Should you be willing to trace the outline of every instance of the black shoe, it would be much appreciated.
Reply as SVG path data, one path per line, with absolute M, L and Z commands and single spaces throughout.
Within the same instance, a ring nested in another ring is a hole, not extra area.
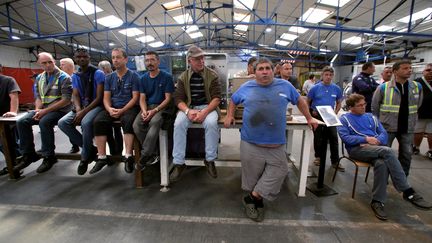
M 44 158 L 42 164 L 37 168 L 36 172 L 38 173 L 42 173 L 47 171 L 52 168 L 52 167 L 56 162 L 57 164 L 57 158 L 54 156 L 49 156 Z
M 430 209 L 432 208 L 432 204 L 423 199 L 423 197 L 416 193 L 414 193 L 408 196 L 403 196 L 404 199 L 410 202 L 415 206 L 418 208 L 423 209 Z
M 253 198 L 249 195 L 245 196 L 242 201 L 245 211 L 247 217 L 255 221 L 257 221 L 258 217 L 258 211 L 255 205 Z
M 109 159 L 107 158 L 103 159 L 97 159 L 96 162 L 95 166 L 93 167 L 89 173 L 89 174 L 93 174 L 99 171 L 106 165 L 109 163 Z
M 80 149 L 78 145 L 72 145 L 71 149 L 70 149 L 69 153 L 77 153 L 81 150 Z
M 77 169 L 78 176 L 79 175 L 83 175 L 87 172 L 88 168 L 88 161 L 80 161 L 80 163 Z
M 154 156 L 152 156 L 149 161 L 148 160 L 146 165 L 152 165 L 160 162 L 160 156 L 156 155 Z
M 25 154 L 20 158 L 20 162 L 14 167 L 14 172 L 18 172 L 29 166 L 32 163 L 38 161 L 41 157 L 37 153 L 33 152 L 31 153 Z
M 374 201 L 371 203 L 371 207 L 376 217 L 381 220 L 386 220 L 388 219 L 387 215 L 384 210 L 384 204 L 380 202 L 376 201 Z
M 8 167 L 4 167 L 1 171 L 0 169 L 0 176 L 7 175 L 9 172 L 7 168 Z
M 184 164 L 175 164 L 172 173 L 171 173 L 169 178 L 171 182 L 175 182 L 179 180 L 181 176 L 182 173 L 186 167 L 186 165 Z
M 412 145 L 412 152 L 414 155 L 418 155 L 420 152 L 419 148 L 418 148 L 414 145 Z
M 129 156 L 131 157 L 126 158 L 125 162 L 123 163 L 125 163 L 125 167 L 124 168 L 127 173 L 132 173 L 134 169 L 135 160 L 134 160 L 133 156 Z
M 148 162 L 151 158 L 152 157 L 148 156 L 141 155 L 140 159 L 137 164 L 136 162 L 136 167 L 134 167 L 138 170 L 143 171 L 145 169 Z
M 208 161 L 204 160 L 204 163 L 207 169 L 208 174 L 212 177 L 215 178 L 217 178 L 217 171 L 215 167 L 215 162 L 213 161 Z

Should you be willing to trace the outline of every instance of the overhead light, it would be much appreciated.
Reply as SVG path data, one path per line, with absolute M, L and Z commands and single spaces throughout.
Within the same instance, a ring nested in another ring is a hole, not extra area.
M 158 42 L 149 43 L 149 47 L 150 46 L 154 48 L 160 47 L 164 45 L 164 43 L 160 41 L 156 41 Z
M 301 27 L 293 26 L 289 28 L 289 31 L 296 33 L 302 34 L 308 31 L 310 29 Z
M 192 25 L 190 26 L 186 26 L 182 27 L 182 30 L 186 32 L 186 33 L 195 32 L 193 31 L 198 31 L 199 29 L 200 28 L 196 25 Z
M 167 11 L 175 10 L 180 8 L 183 7 L 180 0 L 176 0 L 174 1 L 173 1 L 162 4 L 162 7 Z
M 129 37 L 135 36 L 143 34 L 144 33 L 140 30 L 136 28 L 127 28 L 129 29 L 125 29 L 118 32 Z
M 407 32 L 408 30 L 408 28 L 403 28 L 399 30 L 396 31 L 399 32 Z
M 300 21 L 303 21 L 311 23 L 318 23 L 320 22 L 326 18 L 331 14 L 331 11 L 323 9 L 314 8 L 310 8 L 300 17 Z
M 319 49 L 320 52 L 331 52 L 331 50 L 320 48 L 322 49 Z
M 272 30 L 272 28 L 270 27 L 268 27 L 264 30 L 267 32 L 271 32 Z
M 254 5 L 255 0 L 233 0 L 234 9 L 235 8 L 247 10 L 252 10 Z
M 17 36 L 11 36 L 12 39 L 16 40 L 20 40 L 21 38 Z
M 427 8 L 423 10 L 412 14 L 412 16 L 411 21 L 413 22 L 417 20 L 425 18 L 431 15 L 432 13 L 432 8 Z M 410 15 L 407 16 L 396 21 L 400 22 L 407 23 L 408 23 L 410 19 Z
M 317 3 L 318 3 L 331 6 L 336 7 L 338 7 L 338 1 L 339 3 L 339 7 L 343 7 L 346 4 L 352 0 L 318 0 Z
M 328 41 L 325 40 L 321 40 L 320 43 L 326 43 Z
M 280 40 L 276 40 L 275 44 L 278 45 L 282 46 L 286 46 L 290 43 L 288 41 Z
M 181 44 L 179 42 L 175 42 L 175 45 L 178 46 Z
M 179 15 L 172 18 L 176 21 L 176 22 L 180 24 L 184 24 L 187 23 L 192 22 L 192 19 L 189 13 L 187 13 L 185 14 Z
M 248 29 L 248 25 L 242 25 L 238 24 L 240 25 L 236 25 L 234 29 L 241 31 L 247 31 Z
M 136 38 L 136 40 L 142 42 L 142 43 L 146 43 L 154 41 L 156 39 L 152 36 L 150 35 L 146 35 L 144 36 L 143 36 Z
M 57 6 L 64 8 L 66 4 L 66 10 L 70 11 L 81 16 L 88 15 L 100 12 L 104 10 L 85 0 L 69 0 L 69 1 L 58 3 Z
M 218 18 L 214 17 L 212 18 L 212 22 L 217 22 L 218 20 Z
M 234 20 L 241 22 L 250 22 L 251 15 L 250 14 L 246 14 L 234 12 L 234 17 L 233 15 Z
M 362 41 L 361 37 L 355 36 L 351 37 L 350 37 L 342 41 L 344 43 L 353 45 L 357 45 L 362 43 Z
M 115 46 L 116 44 L 112 42 L 111 43 L 110 41 L 109 46 Z
M 192 33 L 189 33 L 190 38 L 195 39 L 196 38 L 203 37 L 203 34 L 200 32 L 196 32 Z
M 386 31 L 391 30 L 395 27 L 386 25 L 382 25 L 378 27 L 374 30 L 379 31 Z
M 297 39 L 298 37 L 299 36 L 287 33 L 283 33 L 280 38 L 287 40 L 291 40 L 290 41 Z
M 110 15 L 105 17 L 97 19 L 97 23 L 102 25 L 106 27 L 113 28 L 121 26 L 123 23 L 123 21 L 119 18 L 113 15 Z

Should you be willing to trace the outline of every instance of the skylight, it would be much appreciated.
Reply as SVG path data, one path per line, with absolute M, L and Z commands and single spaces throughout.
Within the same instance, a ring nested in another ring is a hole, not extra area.
M 355 36 L 351 37 L 350 37 L 342 41 L 344 43 L 354 45 L 358 45 L 362 43 L 362 41 L 361 37 Z
M 83 16 L 86 15 L 94 14 L 94 12 L 99 13 L 97 12 L 102 12 L 103 10 L 97 6 L 95 9 L 95 5 L 85 0 L 70 0 L 65 2 L 67 10 L 79 15 Z M 64 6 L 65 6 L 63 2 L 57 4 L 58 7 L 64 8 Z
M 331 14 L 331 11 L 323 9 L 314 8 L 310 8 L 300 17 L 300 21 L 303 21 L 311 23 L 318 23 L 320 22 L 326 18 Z
M 135 36 L 143 34 L 144 33 L 140 30 L 136 28 L 127 28 L 129 29 L 125 29 L 118 32 L 129 37 Z
M 245 14 L 234 12 L 234 17 L 233 15 L 234 20 L 241 22 L 250 22 L 250 18 L 251 18 L 250 14 Z
M 233 0 L 234 8 L 242 9 L 247 10 L 249 9 L 252 10 L 254 5 L 255 0 Z
M 146 43 L 154 41 L 156 39 L 152 36 L 150 35 L 146 35 L 144 36 L 143 36 L 136 38 L 136 40 L 142 42 L 142 43 Z
M 291 40 L 291 41 L 296 39 L 297 38 L 299 37 L 296 35 L 291 34 L 287 33 L 283 33 L 280 38 L 287 40 Z
M 123 23 L 123 21 L 119 18 L 113 15 L 110 15 L 105 17 L 97 19 L 97 23 L 103 25 L 103 26 L 113 28 L 121 26 Z
M 164 43 L 160 41 L 156 41 L 158 42 L 149 43 L 149 47 L 150 46 L 154 48 L 160 47 L 164 45 Z
M 186 33 L 195 32 L 193 31 L 198 31 L 199 29 L 200 28 L 196 25 L 192 25 L 190 26 L 186 26 L 182 27 L 182 30 L 186 32 Z
M 235 29 L 238 30 L 243 31 L 247 31 L 248 29 L 248 25 L 239 25 L 241 24 L 237 25 L 236 24 Z
M 183 7 L 181 4 L 180 0 L 177 0 L 173 1 L 162 4 L 162 7 L 167 11 L 175 10 L 180 8 Z
M 190 38 L 195 39 L 196 38 L 203 37 L 203 34 L 200 32 L 196 32 L 192 33 L 189 33 Z
M 378 27 L 374 30 L 379 31 L 386 31 L 391 30 L 395 27 L 386 25 L 382 25 Z
M 338 6 L 338 0 L 318 0 L 317 3 L 323 4 L 331 6 L 336 7 Z M 346 4 L 352 0 L 339 0 L 339 6 L 339 7 L 343 7 Z
M 176 22 L 180 24 L 184 24 L 187 23 L 192 22 L 192 18 L 189 13 L 185 13 L 187 14 L 184 14 L 173 17 Z
M 276 40 L 275 44 L 278 45 L 282 46 L 286 46 L 290 43 L 288 41 L 280 40 Z
M 289 31 L 292 32 L 302 34 L 308 31 L 310 29 L 306 28 L 293 26 L 289 28 Z
M 432 8 L 427 8 L 423 10 L 412 14 L 412 18 L 411 21 L 413 22 L 420 19 L 426 18 L 426 17 L 431 15 L 432 11 Z M 400 22 L 407 23 L 408 23 L 410 18 L 410 15 L 407 16 L 396 21 Z

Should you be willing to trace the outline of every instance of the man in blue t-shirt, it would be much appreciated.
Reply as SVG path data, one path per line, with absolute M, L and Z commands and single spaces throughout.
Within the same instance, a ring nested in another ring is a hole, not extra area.
M 90 172 L 91 175 L 99 171 L 106 165 L 111 164 L 106 155 L 106 149 L 107 135 L 112 132 L 112 125 L 114 121 L 119 120 L 121 124 L 124 133 L 125 153 L 125 172 L 132 173 L 128 164 L 135 164 L 132 154 L 133 150 L 134 133 L 132 123 L 139 111 L 137 104 L 139 97 L 139 78 L 138 74 L 130 70 L 126 66 L 128 59 L 127 54 L 125 50 L 121 48 L 114 48 L 112 51 L 112 61 L 116 71 L 108 75 L 105 80 L 103 102 L 105 109 L 98 113 L 94 121 L 94 132 L 98 153 L 98 157 L 95 165 Z
M 102 103 L 105 76 L 103 72 L 99 70 L 94 66 L 90 64 L 90 56 L 87 50 L 82 48 L 80 48 L 75 51 L 74 57 L 75 61 L 80 67 L 78 71 L 72 75 L 73 101 L 74 107 L 75 108 L 58 121 L 58 127 L 68 136 L 72 143 L 77 145 L 82 148 L 81 161 L 78 167 L 77 171 L 79 175 L 83 175 L 87 171 L 88 165 L 96 158 L 96 149 L 93 145 L 93 121 L 97 114 L 103 110 Z M 82 134 L 76 129 L 76 125 L 81 125 Z
M 323 68 L 321 77 L 322 81 L 312 87 L 307 96 L 309 106 L 311 109 L 312 116 L 322 121 L 323 120 L 317 110 L 316 106 L 331 106 L 337 115 L 341 107 L 342 93 L 341 89 L 336 85 L 331 82 L 334 76 L 334 69 L 328 66 Z M 342 172 L 345 170 L 341 165 L 338 166 L 339 155 L 338 146 L 338 140 L 336 126 L 328 127 L 324 125 L 320 125 L 314 132 L 315 163 L 316 165 L 320 165 L 320 162 L 326 158 L 320 158 L 321 150 L 319 149 L 327 149 L 327 143 L 330 143 L 331 162 L 333 167 Z
M 156 52 L 150 51 L 145 54 L 145 66 L 148 71 L 141 77 L 140 84 L 140 99 L 139 103 L 142 111 L 137 115 L 133 124 L 134 131 L 138 138 L 142 146 L 141 157 L 139 162 L 141 169 L 144 169 L 146 164 L 155 161 L 155 153 L 159 132 L 162 122 L 162 116 L 160 111 L 164 109 L 168 105 L 171 100 L 171 96 L 174 91 L 174 83 L 171 75 L 159 69 L 160 61 L 159 56 Z M 131 170 L 133 170 L 133 165 L 129 165 Z
M 263 198 L 267 200 L 274 200 L 279 192 L 288 171 L 287 159 L 285 151 L 286 137 L 285 137 L 287 104 L 291 103 L 298 106 L 299 110 L 304 114 L 307 120 L 308 124 L 314 128 L 318 125 L 317 121 L 310 115 L 306 101 L 301 97 L 292 84 L 281 79 L 274 79 L 273 66 L 270 60 L 266 58 L 260 58 L 255 64 L 255 70 L 256 80 L 249 81 L 244 84 L 232 95 L 224 125 L 227 129 L 234 121 L 234 116 L 236 105 L 243 104 L 244 108 L 243 117 L 243 124 L 241 130 L 241 142 L 240 153 L 242 165 L 242 189 L 250 193 L 242 200 L 248 217 L 255 221 L 262 221 L 264 218 L 264 207 Z

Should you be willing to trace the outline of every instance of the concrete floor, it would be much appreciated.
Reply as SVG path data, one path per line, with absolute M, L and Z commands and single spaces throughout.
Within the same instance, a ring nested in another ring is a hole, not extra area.
M 5 175 L 0 180 L 0 242 L 7 242 L 147 242 L 368 242 L 432 242 L 432 211 L 418 210 L 402 199 L 392 186 L 388 186 L 389 196 L 386 208 L 389 217 L 389 221 L 379 221 L 373 214 L 369 205 L 373 175 L 367 184 L 363 182 L 365 171 L 360 172 L 355 200 L 351 198 L 351 192 L 354 168 L 345 161 L 347 172 L 338 174 L 335 183 L 331 182 L 332 169 L 327 170 L 325 184 L 335 189 L 340 194 L 327 197 L 318 197 L 307 191 L 305 198 L 298 198 L 295 193 L 297 189 L 297 176 L 292 167 L 277 201 L 266 203 L 267 210 L 264 222 L 258 224 L 245 217 L 241 204 L 242 190 L 240 189 L 241 173 L 239 168 L 218 168 L 219 179 L 210 179 L 203 167 L 191 167 L 186 170 L 182 179 L 171 187 L 170 191 L 164 193 L 159 191 L 159 168 L 155 166 L 146 170 L 146 186 L 141 189 L 134 188 L 133 176 L 124 172 L 122 163 L 106 168 L 98 174 L 79 176 L 75 173 L 79 161 L 61 161 L 45 174 L 38 174 L 34 171 L 42 161 L 38 161 L 24 171 L 25 178 L 18 181 L 9 181 Z M 423 156 L 414 156 L 409 180 L 412 186 L 428 200 L 432 202 L 432 162 Z M 237 147 L 235 130 L 223 131 L 221 153 L 234 155 Z M 59 130 L 56 134 L 57 151 L 67 151 L 70 147 L 69 142 Z M 35 128 L 37 148 L 39 147 L 39 134 Z M 294 156 L 299 152 L 299 146 L 295 145 Z M 422 152 L 426 152 L 425 140 L 421 148 Z M 309 167 L 317 173 L 318 167 L 312 165 Z M 315 182 L 317 178 L 308 178 L 308 182 Z

